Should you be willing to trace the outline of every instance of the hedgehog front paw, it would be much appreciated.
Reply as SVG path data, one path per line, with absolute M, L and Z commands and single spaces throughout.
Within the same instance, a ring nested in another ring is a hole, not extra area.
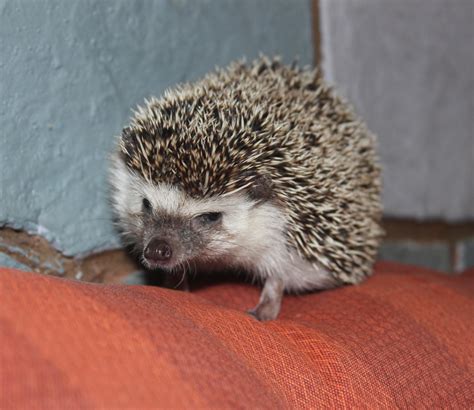
M 258 305 L 253 309 L 249 310 L 248 313 L 260 321 L 264 321 L 273 320 L 277 318 L 280 310 L 284 287 L 280 279 L 272 278 L 268 278 L 265 282 Z
M 276 303 L 272 304 L 268 303 L 266 304 L 258 304 L 255 308 L 247 310 L 247 313 L 251 316 L 260 321 L 264 321 L 275 320 L 278 316 L 280 309 L 280 304 Z

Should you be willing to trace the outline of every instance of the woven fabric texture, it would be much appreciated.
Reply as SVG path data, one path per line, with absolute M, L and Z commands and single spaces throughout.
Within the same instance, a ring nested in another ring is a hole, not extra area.
M 474 408 L 474 271 L 454 277 L 406 266 L 384 263 L 377 266 L 377 273 L 363 284 L 324 292 L 285 297 L 281 315 L 278 321 L 260 323 L 243 312 L 258 300 L 258 288 L 241 283 L 222 283 L 205 286 L 194 292 L 187 293 L 154 287 L 89 284 L 7 269 L 0 270 L 0 408 L 38 408 L 53 409 L 102 407 L 113 408 L 327 408 L 355 407 L 382 408 Z

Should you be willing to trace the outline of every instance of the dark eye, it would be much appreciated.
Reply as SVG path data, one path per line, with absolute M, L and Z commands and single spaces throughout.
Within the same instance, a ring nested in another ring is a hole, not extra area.
M 143 198 L 142 205 L 143 206 L 143 210 L 149 212 L 152 208 L 152 206 L 150 202 L 147 198 Z
M 211 212 L 209 213 L 205 213 L 197 216 L 196 218 L 203 224 L 212 224 L 217 222 L 221 220 L 222 216 L 222 212 Z

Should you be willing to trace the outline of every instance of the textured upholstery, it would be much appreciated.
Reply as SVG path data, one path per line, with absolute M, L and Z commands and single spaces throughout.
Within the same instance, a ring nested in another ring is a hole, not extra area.
M 474 270 L 454 278 L 416 268 L 385 263 L 377 265 L 377 274 L 361 285 L 323 292 L 285 298 L 280 320 L 261 324 L 242 312 L 258 299 L 258 288 L 239 283 L 223 283 L 202 287 L 191 294 L 154 287 L 88 284 L 7 269 L 0 270 L 0 408 L 76 408 L 80 407 L 147 408 L 155 407 L 192 408 L 304 408 L 313 407 L 428 408 L 437 407 L 474 408 Z

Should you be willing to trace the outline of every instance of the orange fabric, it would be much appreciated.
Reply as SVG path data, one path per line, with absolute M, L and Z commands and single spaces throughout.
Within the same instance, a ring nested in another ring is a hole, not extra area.
M 286 296 L 279 321 L 260 323 L 243 313 L 245 309 L 255 304 L 258 298 L 258 288 L 238 283 L 220 283 L 187 293 L 151 287 L 88 284 L 6 269 L 0 270 L 0 318 L 1 408 L 78 408 L 82 407 L 147 408 L 155 407 L 192 408 L 267 408 L 350 407 L 405 408 L 436 407 L 473 408 L 474 401 L 474 270 L 454 278 L 416 268 L 385 263 L 377 266 L 377 274 L 361 285 L 299 296 Z

